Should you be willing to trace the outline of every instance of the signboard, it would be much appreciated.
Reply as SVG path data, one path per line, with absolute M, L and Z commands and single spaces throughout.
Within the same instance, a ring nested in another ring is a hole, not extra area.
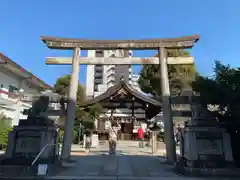
M 17 141 L 15 147 L 15 153 L 17 153 L 19 155 L 35 156 L 40 150 L 41 138 L 41 132 L 37 131 L 21 131 L 17 133 Z
M 218 139 L 211 140 L 205 139 L 197 139 L 197 145 L 198 153 L 203 155 L 205 155 L 203 154 L 208 155 L 212 154 L 219 155 L 223 154 L 222 141 Z
M 39 164 L 38 167 L 37 175 L 41 175 L 40 176 L 42 175 L 46 175 L 47 173 L 48 165 L 46 164 Z
M 106 121 L 105 122 L 105 130 L 106 130 L 111 126 L 111 122 L 108 120 Z
M 97 134 L 93 134 L 92 137 L 92 143 L 91 147 L 98 147 L 99 143 L 99 139 Z
M 198 154 L 205 155 L 219 155 L 223 154 L 223 150 L 222 141 L 221 133 L 217 132 L 211 132 L 208 131 L 204 132 L 197 132 L 196 134 L 196 138 L 197 144 Z

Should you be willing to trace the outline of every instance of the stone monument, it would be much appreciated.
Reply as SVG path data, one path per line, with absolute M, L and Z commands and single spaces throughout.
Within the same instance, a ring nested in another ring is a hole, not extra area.
M 7 149 L 3 159 L 0 163 L 3 165 L 20 165 L 31 166 L 35 159 L 41 151 L 41 154 L 38 159 L 35 163 L 36 165 L 41 164 L 53 164 L 58 158 L 59 151 L 58 148 L 58 132 L 55 124 L 53 118 L 49 118 L 48 115 L 49 104 L 52 100 L 51 95 L 44 93 L 39 96 L 34 101 L 32 107 L 28 112 L 28 119 L 20 119 L 17 127 L 16 125 L 10 133 L 9 133 Z
M 193 94 L 189 99 L 191 105 L 192 117 L 185 123 L 185 127 L 181 130 L 180 151 L 180 155 L 179 162 L 183 168 L 189 172 L 193 172 L 195 171 L 200 172 L 204 172 L 210 170 L 222 169 L 230 167 L 233 163 L 232 151 L 231 147 L 229 134 L 227 133 L 225 129 L 220 127 L 218 122 L 209 115 L 209 111 L 199 102 L 199 95 Z

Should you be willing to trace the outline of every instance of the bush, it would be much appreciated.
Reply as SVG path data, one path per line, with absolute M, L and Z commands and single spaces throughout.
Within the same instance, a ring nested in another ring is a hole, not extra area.
M 164 132 L 159 132 L 157 136 L 158 141 L 164 142 Z
M 7 146 L 8 142 L 8 134 L 12 129 L 10 123 L 11 123 L 11 119 L 6 117 L 2 115 L 0 117 L 0 143 L 2 147 L 3 150 L 5 150 Z
M 59 133 L 59 137 L 58 141 L 61 145 L 63 141 L 64 131 L 64 130 L 60 130 Z M 75 145 L 78 141 L 78 131 L 74 130 L 73 132 L 74 132 L 73 142 Z
M 82 123 L 84 127 L 85 131 L 87 130 L 92 132 L 96 130 L 95 123 L 92 121 L 82 121 Z
M 58 142 L 61 143 L 62 143 L 63 140 L 64 130 L 59 130 L 59 137 Z

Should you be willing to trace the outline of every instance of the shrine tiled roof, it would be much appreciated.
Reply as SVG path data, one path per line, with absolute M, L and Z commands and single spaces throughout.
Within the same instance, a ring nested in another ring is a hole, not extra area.
M 155 106 L 161 107 L 162 105 L 162 103 L 144 94 L 133 88 L 129 85 L 124 82 L 125 81 L 120 81 L 120 83 L 107 89 L 104 93 L 94 98 L 89 100 L 80 106 L 84 107 L 89 106 L 90 106 L 103 101 L 113 96 L 119 91 L 122 89 L 123 89 L 134 96 L 135 97 L 145 102 Z

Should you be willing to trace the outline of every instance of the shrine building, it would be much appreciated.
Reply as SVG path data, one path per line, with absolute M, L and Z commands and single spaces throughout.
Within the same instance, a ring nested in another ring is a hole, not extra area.
M 94 104 L 98 103 L 104 108 L 104 113 L 97 119 L 95 123 L 97 132 L 101 141 L 107 139 L 107 135 L 106 126 L 110 123 L 108 123 L 110 118 L 116 119 L 121 125 L 121 131 L 117 134 L 119 135 L 119 139 L 124 140 L 134 140 L 138 129 L 141 125 L 145 130 L 149 120 L 154 117 L 161 112 L 162 108 L 162 104 L 158 101 L 147 96 L 137 90 L 133 88 L 124 81 L 120 81 L 120 83 L 113 86 L 109 88 L 102 94 L 94 98 L 89 100 L 81 106 L 85 108 Z

